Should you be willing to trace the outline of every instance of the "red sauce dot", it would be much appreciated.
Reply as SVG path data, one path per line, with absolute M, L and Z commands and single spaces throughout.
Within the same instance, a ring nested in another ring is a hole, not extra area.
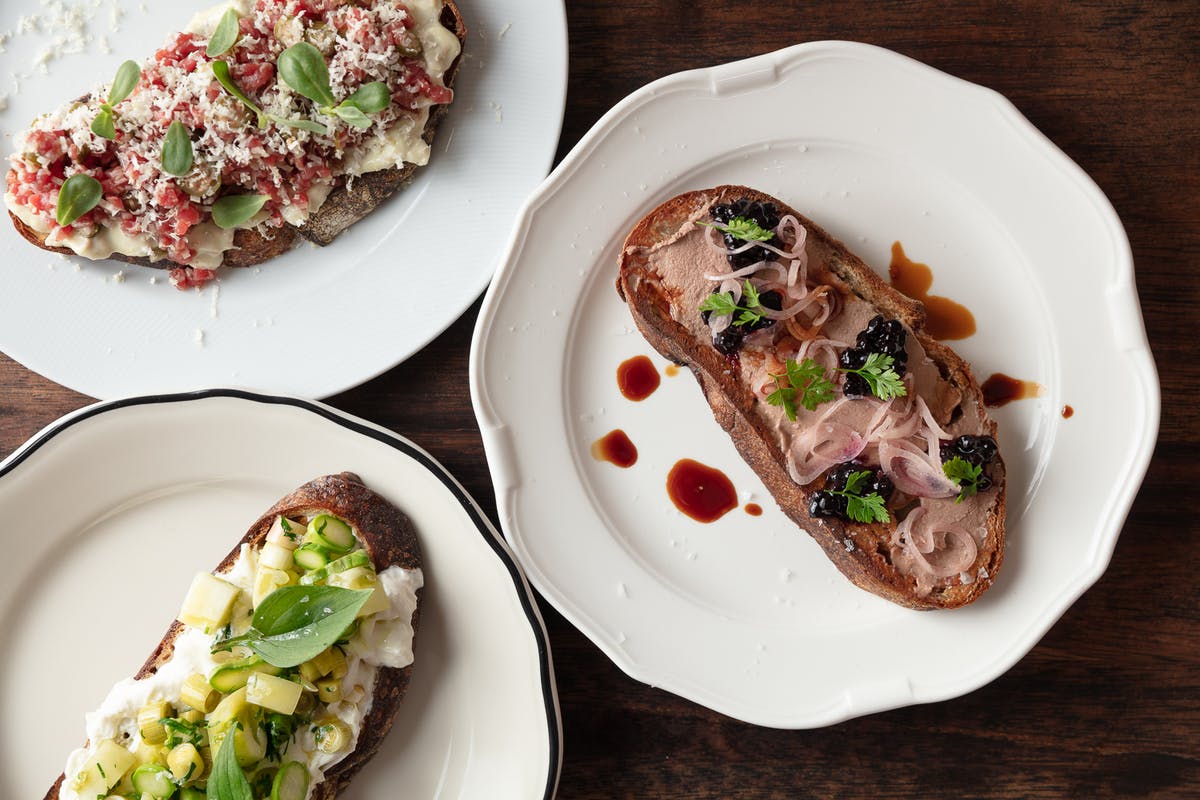
M 617 378 L 618 386 L 623 396 L 630 400 L 637 401 L 643 400 L 655 391 L 660 384 L 661 379 L 652 361 L 646 355 L 639 355 L 626 360 L 619 365 L 617 371 Z
M 1016 400 L 1032 398 L 1041 396 L 1044 388 L 1036 382 L 1017 379 L 1002 373 L 995 373 L 985 380 L 981 387 L 984 398 L 985 405 L 989 407 L 999 407 Z
M 1061 413 L 1064 419 L 1069 419 L 1075 413 L 1073 407 L 1069 405 L 1064 405 Z
M 673 466 L 667 477 L 667 491 L 675 506 L 684 514 L 700 522 L 707 523 L 713 522 L 738 506 L 735 488 L 727 476 L 720 471 L 690 459 L 682 459 Z
M 608 462 L 622 468 L 627 468 L 636 463 L 638 456 L 636 447 L 625 433 L 621 429 L 616 429 L 597 440 L 591 445 L 591 454 L 595 460 Z
M 749 503 L 744 506 L 744 510 L 748 515 L 757 517 L 763 515 L 763 510 L 761 506 L 755 503 Z

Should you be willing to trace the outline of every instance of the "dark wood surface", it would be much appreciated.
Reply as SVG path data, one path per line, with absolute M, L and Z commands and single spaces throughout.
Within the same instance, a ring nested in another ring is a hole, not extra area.
M 1115 205 L 1133 244 L 1139 295 L 1163 385 L 1163 425 L 1148 477 L 1136 500 L 1107 573 L 1018 665 L 984 688 L 956 700 L 879 714 L 816 731 L 776 731 L 741 724 L 629 679 L 547 605 L 542 606 L 552 642 L 565 730 L 565 756 L 559 796 L 563 798 L 1127 798 L 1200 798 L 1200 532 L 1196 512 L 1200 428 L 1194 394 L 1200 387 L 1200 349 L 1196 329 L 1200 285 L 1200 6 L 1196 2 L 828 3 L 649 0 L 568 0 L 571 76 L 560 158 L 611 105 L 642 84 L 672 72 L 745 57 L 810 39 L 856 39 L 894 49 L 957 76 L 997 89 L 1092 176 Z M 478 305 L 415 358 L 369 383 L 331 399 L 330 404 L 413 437 L 452 471 L 494 518 L 492 489 L 466 387 L 468 350 Z M 6 455 L 48 422 L 90 401 L 0 356 L 0 454 Z

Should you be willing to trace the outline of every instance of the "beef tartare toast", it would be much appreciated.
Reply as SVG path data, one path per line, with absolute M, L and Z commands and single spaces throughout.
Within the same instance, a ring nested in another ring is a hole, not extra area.
M 409 684 L 423 575 L 417 539 L 408 517 L 348 472 L 313 479 L 274 505 L 252 527 L 212 573 L 199 573 L 190 585 L 180 613 L 136 675 L 115 685 L 98 710 L 87 715 L 87 744 L 69 756 L 66 768 L 44 797 L 48 800 L 89 800 L 124 797 L 195 800 L 211 797 L 252 797 L 256 800 L 328 800 L 336 796 L 378 748 L 391 726 Z M 244 785 L 250 794 L 228 793 Z
M 150 60 L 124 63 L 111 84 L 39 118 L 15 139 L 4 201 L 17 230 L 32 244 L 55 252 L 170 269 L 171 282 L 183 289 L 212 280 L 216 267 L 257 265 L 288 251 L 300 236 L 325 246 L 403 186 L 430 157 L 432 139 L 450 101 L 467 31 L 454 0 L 234 0 L 197 16 L 185 32 L 172 34 Z
M 917 609 L 956 608 L 974 600 L 993 582 L 1003 558 L 1005 530 L 1005 470 L 980 390 L 967 365 L 953 350 L 923 333 L 924 305 L 895 291 L 838 240 L 778 200 L 740 185 L 681 194 L 659 206 L 634 227 L 621 250 L 617 287 L 645 338 L 662 355 L 693 370 L 717 420 L 784 512 L 815 539 L 835 565 L 856 585 L 901 605 Z

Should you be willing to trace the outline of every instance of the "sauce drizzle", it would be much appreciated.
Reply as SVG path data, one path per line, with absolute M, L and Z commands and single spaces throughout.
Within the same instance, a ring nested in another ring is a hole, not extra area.
M 632 401 L 641 401 L 650 395 L 659 387 L 661 380 L 657 370 L 650 358 L 644 355 L 638 355 L 624 361 L 617 367 L 617 378 L 618 386 L 623 396 Z
M 616 429 L 597 440 L 591 445 L 591 454 L 595 460 L 609 462 L 620 468 L 628 468 L 637 462 L 638 454 L 637 448 L 622 430 Z
M 703 523 L 712 523 L 738 506 L 736 491 L 731 481 L 723 472 L 690 459 L 682 459 L 673 466 L 668 475 L 666 484 L 668 493 L 676 508 L 689 517 Z
M 1036 382 L 1017 379 L 1002 373 L 993 373 L 981 386 L 984 398 L 985 405 L 991 408 L 1001 407 L 1013 401 L 1018 400 L 1039 397 L 1043 394 L 1044 388 Z
M 913 261 L 907 257 L 900 242 L 893 242 L 889 274 L 891 286 L 911 298 L 921 301 L 925 305 L 926 313 L 925 333 L 938 340 L 957 340 L 966 338 L 976 333 L 976 323 L 972 312 L 964 306 L 948 298 L 929 294 L 933 281 L 933 273 L 928 265 Z

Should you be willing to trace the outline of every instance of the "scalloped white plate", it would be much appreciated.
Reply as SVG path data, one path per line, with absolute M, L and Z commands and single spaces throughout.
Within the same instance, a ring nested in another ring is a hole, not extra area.
M 173 618 L 192 574 L 215 565 L 265 509 L 297 486 L 319 475 L 350 470 L 408 514 L 419 536 L 426 579 L 413 679 L 394 726 L 377 754 L 342 795 L 346 800 L 441 797 L 518 800 L 554 797 L 561 761 L 561 727 L 547 637 L 531 591 L 501 538 L 460 485 L 422 449 L 391 432 L 316 403 L 216 389 L 199 394 L 136 398 L 91 406 L 50 425 L 0 465 L 0 515 L 13 522 L 0 537 L 11 553 L 0 590 L 0 612 L 7 621 L 0 635 L 0 798 L 41 798 L 85 736 L 84 714 L 97 706 L 114 683 L 137 671 Z
M 536 588 L 631 676 L 740 719 L 777 727 L 814 727 L 897 706 L 952 698 L 985 684 L 1019 660 L 1104 569 L 1151 454 L 1159 413 L 1157 380 L 1140 316 L 1128 243 L 1111 205 L 1089 178 L 999 95 L 886 50 L 848 42 L 816 42 L 713 68 L 670 76 L 637 91 L 605 116 L 544 183 L 521 213 L 508 257 L 485 299 L 472 350 L 472 391 L 496 488 L 503 531 Z M 618 363 L 637 354 L 652 354 L 613 289 L 616 257 L 626 231 L 655 205 L 679 192 L 737 182 L 765 190 L 812 217 L 885 274 L 892 241 L 901 241 L 910 257 L 934 267 L 933 292 L 965 303 L 977 316 L 978 334 L 956 344 L 981 378 L 997 371 L 1039 382 L 1045 394 L 996 411 L 1009 473 L 1009 548 L 999 580 L 976 604 L 954 612 L 909 612 L 853 587 L 776 507 L 720 429 L 687 371 L 638 404 L 621 398 L 614 377 Z M 666 472 L 684 456 L 724 469 L 744 497 L 767 507 L 761 518 L 735 512 L 704 526 L 675 512 L 664 489 Z M 617 427 L 626 430 L 641 453 L 637 465 L 624 471 L 590 457 L 591 442 Z
M 200 291 L 180 292 L 168 286 L 165 273 L 109 261 L 61 258 L 28 245 L 0 213 L 0 350 L 31 369 L 69 388 L 100 398 L 225 386 L 307 397 L 327 397 L 372 378 L 411 356 L 458 318 L 488 285 L 520 204 L 547 173 L 556 150 L 565 102 L 567 59 L 565 12 L 561 0 L 533 0 L 504 4 L 462 0 L 459 5 L 470 32 L 456 86 L 456 98 L 438 132 L 430 162 L 404 190 L 325 249 L 304 244 L 257 268 L 223 271 L 218 282 Z M 54 4 L 5 0 L 0 11 L 0 155 L 5 173 L 13 134 L 37 116 L 109 79 L 123 59 L 148 57 L 167 36 L 217 0 L 158 2 L 67 0 Z M 55 9 L 73 10 L 83 22 L 75 26 L 65 24 Z M 20 18 L 37 19 L 21 32 Z M 61 52 L 39 69 L 39 59 Z

